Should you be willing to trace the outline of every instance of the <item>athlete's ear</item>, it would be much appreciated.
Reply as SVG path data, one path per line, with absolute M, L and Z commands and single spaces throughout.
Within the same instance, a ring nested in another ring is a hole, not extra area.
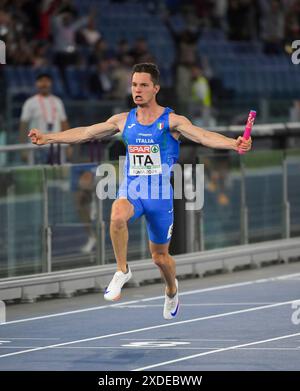
M 160 85 L 156 84 L 154 86 L 156 93 L 157 94 L 158 93 L 160 89 Z

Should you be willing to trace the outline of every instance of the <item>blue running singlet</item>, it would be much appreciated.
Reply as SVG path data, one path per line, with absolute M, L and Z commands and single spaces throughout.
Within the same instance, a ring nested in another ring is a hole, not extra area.
M 126 157 L 124 169 L 124 178 L 119 188 L 118 194 L 118 198 L 127 198 L 134 207 L 134 215 L 128 222 L 132 222 L 143 215 L 145 215 L 149 239 L 154 243 L 159 244 L 167 243 L 171 239 L 173 224 L 173 190 L 170 182 L 171 170 L 173 165 L 178 159 L 180 142 L 171 135 L 169 127 L 169 113 L 173 111 L 169 108 L 165 108 L 163 113 L 156 121 L 149 125 L 143 125 L 137 122 L 136 108 L 130 111 L 128 115 L 122 137 L 126 147 Z

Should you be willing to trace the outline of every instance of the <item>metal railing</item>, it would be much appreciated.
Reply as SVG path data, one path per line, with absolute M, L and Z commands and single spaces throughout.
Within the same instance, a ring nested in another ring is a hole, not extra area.
M 30 165 L 34 165 L 41 154 L 49 156 L 49 163 L 63 164 L 67 162 L 66 155 L 66 150 L 68 146 L 64 144 L 58 145 L 45 145 L 39 146 L 32 144 L 26 143 L 24 144 L 0 145 L 0 154 L 3 167 L 4 166 L 18 165 L 25 164 Z M 9 154 L 14 154 L 13 158 L 9 159 Z M 24 151 L 25 153 L 22 158 L 21 155 Z

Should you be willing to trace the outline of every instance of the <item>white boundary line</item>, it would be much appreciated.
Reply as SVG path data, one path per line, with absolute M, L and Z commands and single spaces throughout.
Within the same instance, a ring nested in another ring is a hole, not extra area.
M 131 330 L 115 333 L 93 337 L 71 341 L 57 344 L 40 347 L 2 355 L 0 355 L 0 358 L 2 358 L 38 351 L 70 345 L 83 342 L 99 340 L 118 336 L 123 335 L 133 334 L 139 332 L 147 331 L 161 328 L 170 327 L 191 323 L 199 321 L 219 318 L 234 315 L 256 311 L 264 309 L 279 307 L 286 305 L 291 304 L 296 300 L 292 300 L 288 301 L 274 304 L 257 307 L 250 308 L 241 310 L 218 314 L 197 318 L 182 321 L 171 323 L 166 323 L 154 326 L 152 326 Z M 299 333 L 294 335 L 300 335 Z
M 81 350 L 79 349 L 86 350 L 103 350 L 107 349 L 122 350 L 164 350 L 206 350 L 224 349 L 220 347 L 152 347 L 154 346 L 149 347 L 141 346 L 143 347 L 114 346 L 63 346 L 61 347 L 57 347 L 52 349 L 74 349 Z M 281 347 L 268 348 L 260 347 L 262 348 L 256 347 L 241 347 L 235 349 L 240 350 L 246 350 L 269 351 L 299 351 L 300 349 L 296 347 L 285 347 L 279 348 Z M 1 346 L 1 349 L 7 349 L 5 350 L 14 349 L 22 349 L 26 348 L 30 349 L 33 346 Z M 130 370 L 133 371 L 135 370 Z
M 300 335 L 300 331 L 299 333 L 292 334 L 258 341 L 232 346 L 225 348 L 218 349 L 210 351 L 184 357 L 155 364 L 144 367 L 138 368 L 131 371 L 142 371 L 154 368 L 160 367 L 166 365 L 183 361 L 195 358 L 201 357 L 206 355 L 218 353 L 227 351 L 232 350 L 244 348 L 246 347 L 264 343 L 279 340 L 285 339 L 293 337 L 298 336 Z
M 121 303 L 112 304 L 93 307 L 70 311 L 52 314 L 35 317 L 16 320 L 7 322 L 0 325 L 0 327 L 7 325 L 37 320 L 69 315 L 74 314 L 87 312 L 116 307 L 120 307 L 128 305 L 133 304 L 151 301 L 160 299 L 164 299 L 164 295 L 147 298 L 129 301 Z M 208 292 L 239 287 L 247 286 L 255 284 L 281 280 L 295 277 L 300 276 L 300 273 L 295 273 L 286 275 L 255 280 L 238 283 L 217 286 L 184 292 L 179 293 L 180 298 L 182 296 L 195 294 Z

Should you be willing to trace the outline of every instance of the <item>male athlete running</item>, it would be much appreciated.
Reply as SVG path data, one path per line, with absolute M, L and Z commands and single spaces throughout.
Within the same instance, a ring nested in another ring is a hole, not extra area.
M 105 291 L 104 298 L 111 301 L 120 299 L 122 286 L 133 276 L 127 264 L 127 254 L 128 234 L 127 221 L 132 221 L 144 214 L 146 218 L 150 250 L 154 262 L 158 267 L 166 284 L 164 309 L 163 313 L 164 319 L 173 319 L 178 312 L 179 303 L 178 296 L 178 282 L 176 278 L 175 262 L 168 252 L 172 232 L 173 218 L 173 197 L 171 189 L 169 197 L 163 196 L 165 187 L 163 179 L 169 176 L 173 164 L 177 161 L 179 153 L 179 139 L 180 135 L 208 147 L 223 149 L 241 150 L 245 152 L 251 149 L 251 139 L 245 140 L 241 137 L 234 139 L 194 126 L 186 117 L 175 114 L 171 109 L 160 106 L 156 100 L 156 96 L 159 91 L 159 70 L 155 64 L 147 63 L 134 65 L 132 75 L 132 97 L 137 107 L 128 112 L 114 115 L 105 122 L 85 127 L 74 128 L 58 133 L 43 133 L 36 129 L 32 129 L 29 133 L 32 143 L 39 145 L 54 143 L 78 143 L 100 138 L 120 132 L 126 145 L 125 179 L 120 186 L 117 199 L 113 203 L 111 214 L 110 233 L 117 264 L 117 270 Z M 156 197 L 151 197 L 153 189 L 157 192 Z M 139 182 L 138 187 L 134 186 L 138 178 Z

